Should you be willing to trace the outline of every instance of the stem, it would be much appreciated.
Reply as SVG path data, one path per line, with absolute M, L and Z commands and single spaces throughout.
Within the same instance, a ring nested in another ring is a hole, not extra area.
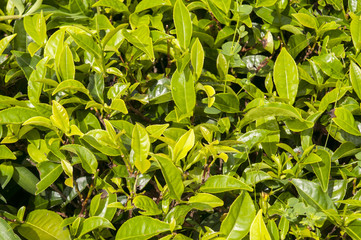
M 95 114 L 104 127 L 106 127 L 106 125 L 105 124 L 102 116 L 96 108 L 95 111 L 96 114 Z
M 24 221 L 19 221 L 16 219 L 10 219 L 4 216 L 0 216 L 0 218 L 4 219 L 6 221 L 13 222 L 13 223 L 17 222 L 24 223 Z
M 135 174 L 136 174 L 135 179 L 134 185 L 133 188 L 133 193 L 132 191 L 131 195 L 133 199 L 136 194 L 137 188 L 137 184 L 139 175 L 137 171 Z
M 80 217 L 85 217 L 86 213 L 85 215 L 84 213 L 86 209 L 86 206 L 90 198 L 95 187 L 97 178 L 98 178 L 99 170 L 98 168 L 94 176 L 93 182 L 90 187 L 87 195 L 85 200 L 82 203 L 82 208 L 79 214 Z
M 19 19 L 23 17 L 24 16 L 18 15 L 11 15 L 7 16 L 0 16 L 0 21 L 13 20 Z
M 81 202 L 83 201 L 83 196 L 80 191 L 78 185 L 78 184 L 75 180 L 74 183 L 75 190 L 77 193 L 79 197 Z
M 145 116 L 137 109 L 132 106 L 130 102 L 127 102 L 127 103 L 129 110 L 130 110 L 140 117 L 144 120 L 149 123 L 152 123 L 152 120 Z

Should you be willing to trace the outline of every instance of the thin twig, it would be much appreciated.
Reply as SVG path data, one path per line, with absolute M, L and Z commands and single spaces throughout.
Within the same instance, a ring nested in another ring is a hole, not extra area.
M 99 169 L 97 169 L 96 173 L 95 173 L 93 181 L 90 187 L 87 195 L 84 201 L 82 201 L 82 206 L 81 210 L 79 214 L 80 217 L 85 217 L 86 213 L 86 206 L 90 198 L 95 187 L 96 182 L 98 177 L 99 171 Z
M 132 111 L 137 115 L 147 122 L 150 123 L 152 123 L 152 120 L 145 116 L 137 109 L 132 106 L 130 102 L 127 102 L 128 108 Z

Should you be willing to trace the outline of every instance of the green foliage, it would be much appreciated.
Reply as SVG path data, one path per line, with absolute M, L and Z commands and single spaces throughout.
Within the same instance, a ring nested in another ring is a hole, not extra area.
M 0 0 L 0 239 L 58 240 L 75 239 L 198 239 L 202 240 L 219 239 L 283 240 L 291 239 L 361 239 L 361 52 L 361 3 L 356 0 L 289 1 L 285 0 L 74 0 Z

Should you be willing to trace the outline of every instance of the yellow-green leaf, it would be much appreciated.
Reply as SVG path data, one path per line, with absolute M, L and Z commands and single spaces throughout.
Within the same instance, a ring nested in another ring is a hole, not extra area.
M 150 166 L 150 162 L 147 158 L 149 153 L 150 147 L 150 141 L 149 136 L 145 128 L 139 124 L 137 123 L 133 129 L 132 136 L 130 157 L 132 162 L 137 168 L 141 173 L 143 173 L 148 170 Z
M 351 22 L 350 26 L 351 36 L 353 44 L 357 51 L 358 52 L 360 51 L 361 47 L 361 20 L 359 16 L 356 16 Z
M 318 24 L 317 19 L 313 16 L 309 15 L 305 13 L 296 13 L 291 15 L 296 18 L 298 22 L 299 22 L 304 26 L 309 28 L 316 29 L 318 28 Z
M 350 66 L 350 79 L 353 89 L 357 95 L 360 100 L 361 98 L 361 70 L 359 66 L 353 61 L 351 61 Z
M 46 45 L 45 44 L 47 40 L 46 28 L 46 24 L 45 19 L 43 15 L 43 12 L 39 13 L 41 14 L 36 14 L 32 16 L 28 16 L 24 17 L 24 26 L 26 31 L 36 43 L 40 46 Z
M 15 160 L 16 158 L 16 157 L 13 153 L 8 147 L 4 145 L 0 145 L 0 159 L 8 159 Z
M 178 161 L 186 157 L 187 153 L 191 150 L 194 145 L 195 141 L 195 136 L 193 128 L 180 137 L 180 138 L 177 142 L 174 148 L 173 153 L 173 162 L 178 163 Z
M 148 26 L 146 25 L 142 25 L 137 28 L 137 29 L 130 32 L 129 33 L 126 29 L 122 29 L 122 33 L 128 42 L 129 42 L 141 50 L 149 57 L 152 62 L 155 58 L 154 53 L 152 39 L 150 36 L 150 31 Z
M 192 35 L 192 24 L 189 12 L 185 5 L 184 6 L 183 0 L 177 0 L 174 6 L 173 15 L 174 23 L 176 28 L 177 40 L 178 40 L 180 45 L 184 50 L 187 49 L 190 44 L 191 39 Z
M 13 35 L 8 36 L 1 39 L 0 42 L 0 55 L 2 54 L 9 44 L 10 42 L 17 34 L 13 34 Z
M 250 240 L 271 240 L 271 237 L 264 222 L 262 214 L 262 209 L 260 209 L 257 214 L 255 218 L 252 223 L 250 230 Z
M 75 67 L 74 62 L 73 55 L 68 45 L 65 45 L 59 58 L 57 68 L 62 79 L 64 82 L 64 80 L 73 79 L 75 78 Z
M 167 184 L 167 186 L 169 190 L 170 197 L 179 201 L 181 200 L 181 197 L 184 191 L 184 187 L 182 179 L 181 172 L 167 156 L 163 154 L 153 154 L 152 156 L 158 163 L 161 169 L 162 173 L 163 176 Z
M 358 129 L 354 118 L 351 112 L 345 108 L 341 107 L 335 109 L 334 113 L 336 117 L 331 119 L 336 123 L 336 125 L 346 132 L 356 136 L 361 136 L 360 130 Z
M 276 60 L 274 67 L 273 78 L 275 83 L 276 89 L 280 97 L 289 99 L 291 106 L 294 102 L 297 94 L 299 82 L 298 71 L 297 66 L 294 60 L 290 54 L 289 54 L 285 48 L 282 49 Z
M 177 71 L 175 71 L 172 77 L 171 82 L 171 91 L 173 99 L 176 105 L 183 114 L 186 114 L 192 112 L 195 106 L 196 102 L 196 98 L 193 78 L 190 70 L 188 66 L 180 73 Z
M 54 126 L 58 128 L 65 133 L 69 132 L 70 129 L 69 120 L 68 114 L 66 110 L 62 105 L 57 102 L 53 100 L 52 111 L 53 115 L 50 118 L 51 121 Z
M 198 37 L 193 44 L 191 51 L 191 62 L 196 76 L 196 80 L 198 80 L 202 72 L 204 61 L 204 51 L 202 45 L 199 40 Z

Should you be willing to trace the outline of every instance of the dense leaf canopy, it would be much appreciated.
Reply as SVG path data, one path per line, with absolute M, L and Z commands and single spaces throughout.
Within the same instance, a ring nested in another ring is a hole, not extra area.
M 361 239 L 361 53 L 361 2 L 357 0 L 59 0 L 0 0 L 0 239 L 56 240 L 85 239 L 141 240 L 146 239 L 231 239 L 270 240 L 299 239 Z

